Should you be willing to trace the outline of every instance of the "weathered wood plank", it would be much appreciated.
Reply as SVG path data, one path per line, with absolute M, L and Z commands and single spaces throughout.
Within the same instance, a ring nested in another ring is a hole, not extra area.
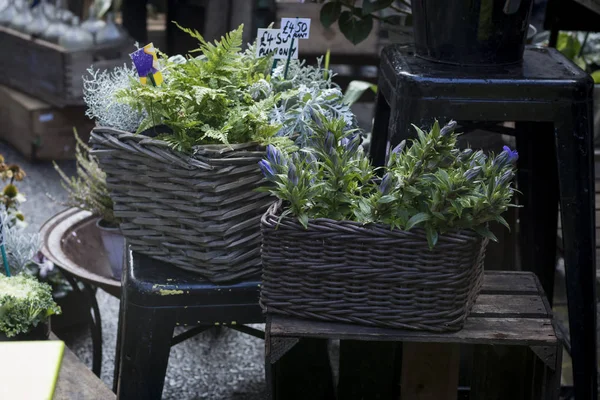
M 497 271 L 486 271 L 484 278 L 484 283 L 482 289 L 482 293 L 489 294 L 534 294 L 539 292 L 536 284 L 536 279 L 534 274 L 530 272 Z
M 58 381 L 55 389 L 54 400 L 107 400 L 116 399 L 115 394 L 79 360 L 71 350 L 65 347 Z M 53 334 L 51 334 L 51 340 L 60 340 Z
M 458 344 L 424 343 L 404 343 L 402 352 L 401 400 L 456 400 L 459 372 L 460 348 Z
M 471 318 L 478 317 L 502 317 L 525 318 L 544 318 L 548 316 L 545 306 L 542 299 L 539 295 L 495 295 L 481 294 L 477 299 L 470 316 Z
M 540 346 L 555 345 L 557 341 L 550 318 L 482 318 L 478 317 L 468 318 L 463 329 L 457 332 L 440 333 L 377 328 L 364 326 L 300 320 L 277 316 L 271 316 L 271 336 L 304 337 L 339 339 L 381 341 L 426 342 L 477 344 L 494 344 Z

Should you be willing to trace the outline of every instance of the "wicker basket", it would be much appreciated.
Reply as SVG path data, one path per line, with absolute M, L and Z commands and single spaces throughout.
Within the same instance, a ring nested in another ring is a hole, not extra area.
M 265 152 L 255 144 L 211 145 L 199 146 L 193 157 L 172 150 L 162 141 L 113 129 L 99 127 L 92 130 L 90 141 L 93 151 L 107 175 L 107 185 L 114 203 L 115 215 L 121 219 L 121 230 L 133 250 L 196 273 L 215 283 L 228 282 L 260 273 L 260 219 L 272 201 L 268 193 L 258 193 L 255 189 L 264 183 L 258 164 Z
M 283 218 L 280 222 L 280 204 L 274 204 L 261 219 L 263 276 L 260 302 L 265 312 L 302 318 L 394 328 L 436 331 L 453 331 L 460 330 L 480 290 L 483 278 L 483 264 L 487 240 L 469 231 L 441 235 L 433 251 L 429 249 L 424 232 L 416 230 L 408 232 L 390 229 L 382 225 L 365 226 L 355 222 L 324 219 L 311 220 L 306 230 L 293 218 Z

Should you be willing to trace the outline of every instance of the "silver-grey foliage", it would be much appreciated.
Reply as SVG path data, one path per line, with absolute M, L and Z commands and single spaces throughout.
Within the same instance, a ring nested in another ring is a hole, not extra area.
M 346 129 L 357 128 L 357 121 L 355 116 L 348 105 L 343 103 L 343 94 L 338 85 L 332 82 L 333 71 L 323 69 L 320 58 L 316 66 L 305 65 L 305 61 L 292 60 L 289 66 L 287 78 L 284 78 L 285 70 L 285 63 L 276 67 L 272 75 L 272 83 L 275 90 L 282 92 L 282 100 L 279 105 L 273 109 L 270 116 L 271 120 L 283 126 L 278 133 L 279 136 L 291 136 L 298 135 L 297 143 L 301 146 L 305 146 L 308 140 L 313 133 L 311 126 L 312 118 L 316 113 L 321 114 L 329 119 L 335 119 L 342 118 L 346 123 Z
M 130 132 L 135 132 L 139 126 L 144 116 L 143 114 L 138 112 L 128 105 L 119 103 L 115 101 L 115 94 L 118 90 L 130 87 L 131 79 L 137 79 L 137 73 L 133 67 L 124 63 L 123 67 L 117 67 L 110 71 L 101 71 L 90 67 L 88 70 L 89 75 L 83 77 L 84 95 L 84 100 L 87 105 L 86 115 L 91 119 L 95 119 L 99 125 L 119 129 Z

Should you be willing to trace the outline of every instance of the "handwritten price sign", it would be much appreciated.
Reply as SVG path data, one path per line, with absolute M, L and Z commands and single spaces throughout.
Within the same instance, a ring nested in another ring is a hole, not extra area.
M 307 39 L 309 38 L 311 19 L 309 18 L 282 18 L 281 23 L 281 29 L 282 35 L 287 36 L 292 36 L 296 39 Z
M 292 38 L 290 35 L 284 35 L 280 29 L 265 29 L 261 28 L 258 29 L 257 40 L 258 43 L 256 51 L 256 57 L 263 57 L 272 53 L 273 53 L 275 59 L 287 59 L 289 54 L 291 54 L 291 58 L 298 59 L 298 44 L 291 44 Z

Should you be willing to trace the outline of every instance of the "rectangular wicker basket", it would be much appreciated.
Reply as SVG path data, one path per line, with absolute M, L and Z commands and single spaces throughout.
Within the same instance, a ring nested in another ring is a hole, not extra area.
M 272 201 L 270 194 L 256 191 L 265 181 L 257 163 L 265 156 L 265 152 L 255 144 L 213 145 L 199 146 L 193 156 L 174 151 L 163 141 L 114 129 L 98 127 L 92 130 L 90 140 L 93 154 L 98 157 L 101 167 L 107 174 L 107 186 L 114 204 L 114 215 L 121 219 L 120 229 L 133 250 L 196 273 L 215 283 L 227 282 L 259 274 L 261 270 L 260 247 L 260 219 Z
M 265 312 L 309 319 L 404 329 L 436 331 L 455 331 L 461 329 L 479 293 L 482 284 L 485 250 L 488 240 L 470 231 L 453 232 L 441 235 L 434 249 L 430 250 L 424 232 L 417 230 L 409 232 L 391 229 L 382 225 L 362 225 L 356 222 L 319 219 L 309 221 L 308 229 L 304 229 L 297 220 L 288 217 L 280 220 L 280 206 L 277 202 L 271 206 L 261 219 L 263 278 L 260 301 Z

